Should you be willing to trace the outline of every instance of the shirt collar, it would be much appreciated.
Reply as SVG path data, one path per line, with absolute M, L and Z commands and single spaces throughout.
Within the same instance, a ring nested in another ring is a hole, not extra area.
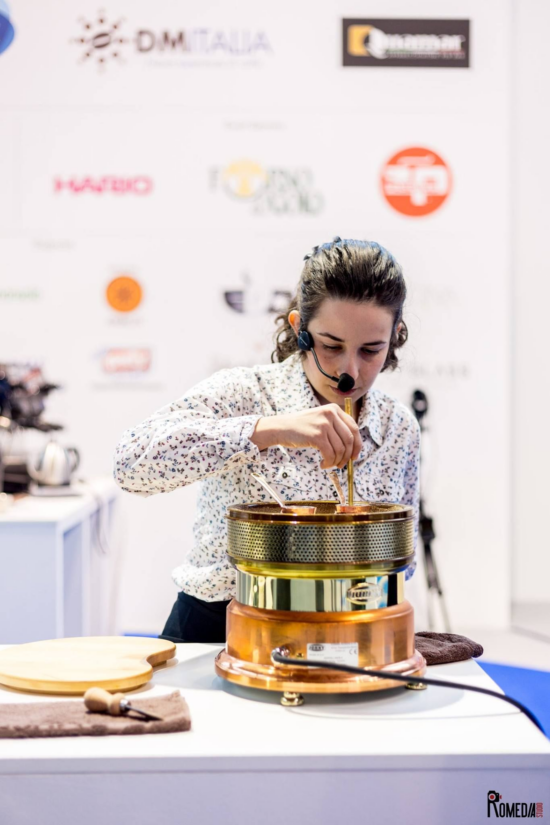
M 282 398 L 278 399 L 277 410 L 281 414 L 300 411 L 320 405 L 311 385 L 305 373 L 300 353 L 295 353 L 282 362 L 283 372 L 281 391 Z
M 278 413 L 281 414 L 299 411 L 321 405 L 304 371 L 302 358 L 299 353 L 295 353 L 284 361 L 281 366 L 285 367 L 283 382 L 288 387 L 288 391 L 277 405 Z M 366 428 L 374 442 L 380 447 L 383 442 L 378 393 L 374 390 L 369 390 L 364 398 L 359 416 L 358 425 L 360 429 Z M 285 386 L 282 387 L 284 393 Z

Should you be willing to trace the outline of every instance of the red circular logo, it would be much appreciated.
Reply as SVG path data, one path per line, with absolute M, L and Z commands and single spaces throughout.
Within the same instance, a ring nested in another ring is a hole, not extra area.
M 432 150 L 420 147 L 414 147 L 400 151 L 388 160 L 382 171 L 381 178 L 382 191 L 387 201 L 394 209 L 402 214 L 413 217 L 420 217 L 434 212 L 444 203 L 451 191 L 452 181 L 450 169 L 442 158 Z

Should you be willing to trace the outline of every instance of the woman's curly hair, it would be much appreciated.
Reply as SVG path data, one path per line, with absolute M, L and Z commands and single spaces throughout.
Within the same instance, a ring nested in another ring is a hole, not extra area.
M 284 313 L 279 314 L 275 320 L 278 326 L 275 336 L 275 349 L 270 360 L 280 362 L 299 350 L 296 335 L 288 320 L 289 313 L 294 310 L 299 311 L 302 328 L 306 330 L 325 298 L 350 300 L 361 302 L 371 301 L 379 306 L 390 309 L 394 316 L 394 321 L 388 354 L 382 370 L 395 369 L 398 364 L 396 351 L 407 342 L 408 331 L 402 315 L 407 292 L 401 267 L 385 248 L 374 242 L 355 240 L 343 240 L 336 236 L 333 241 L 316 247 L 304 257 L 305 262 L 295 296 Z

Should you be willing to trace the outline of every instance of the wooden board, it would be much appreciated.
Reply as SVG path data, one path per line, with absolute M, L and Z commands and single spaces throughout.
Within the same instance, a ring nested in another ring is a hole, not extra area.
M 0 649 L 0 684 L 26 691 L 61 694 L 83 694 L 89 687 L 98 686 L 110 691 L 133 689 L 149 681 L 153 673 L 153 666 L 161 664 L 174 657 L 176 648 L 172 642 L 151 638 L 125 637 L 77 637 L 36 642 Z

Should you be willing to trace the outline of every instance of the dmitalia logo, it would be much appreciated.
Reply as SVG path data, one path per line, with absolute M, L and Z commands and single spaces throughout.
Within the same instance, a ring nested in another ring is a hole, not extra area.
M 153 189 L 153 182 L 151 178 L 146 176 L 131 176 L 125 177 L 109 175 L 105 176 L 73 176 L 65 178 L 59 177 L 54 177 L 54 189 L 55 193 L 65 192 L 76 194 L 90 193 L 94 194 L 137 195 L 141 196 L 150 194 Z
M 91 18 L 80 17 L 78 21 L 79 33 L 68 41 L 80 49 L 80 63 L 95 63 L 99 69 L 104 69 L 108 63 L 124 63 L 134 53 L 167 58 L 180 57 L 186 61 L 196 56 L 215 63 L 222 58 L 226 61 L 241 61 L 251 58 L 257 59 L 273 53 L 266 31 L 245 28 L 231 29 L 207 27 L 203 26 L 157 30 L 130 27 L 124 18 L 112 18 L 103 9 Z M 0 0 L 1 11 L 3 0 Z
M 502 817 L 509 818 L 543 818 L 543 802 L 516 802 L 510 803 L 501 801 L 503 796 L 499 792 L 491 790 L 487 795 L 487 817 L 495 816 L 498 818 Z

